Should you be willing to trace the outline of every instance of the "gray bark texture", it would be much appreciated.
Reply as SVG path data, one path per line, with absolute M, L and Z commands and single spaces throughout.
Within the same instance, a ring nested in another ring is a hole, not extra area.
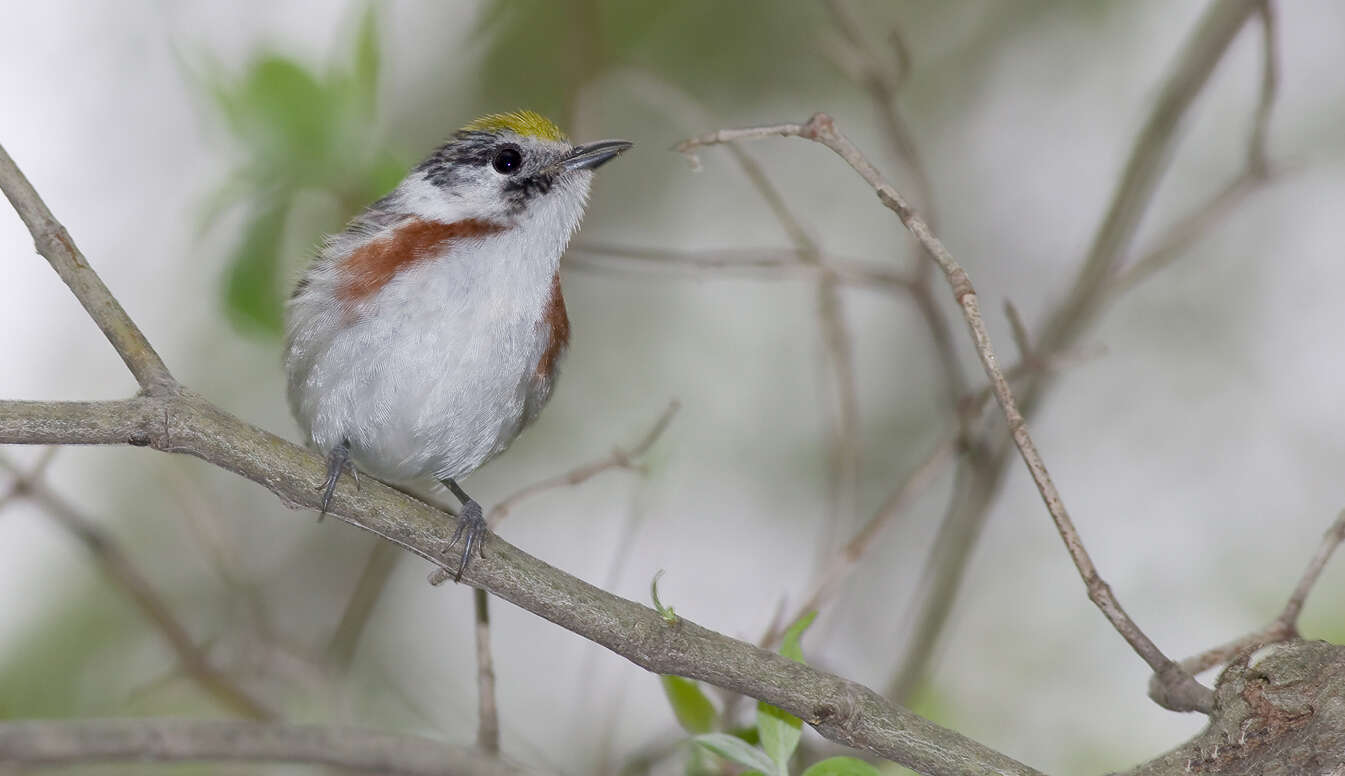
M 1276 647 L 1263 658 L 1251 665 L 1245 657 L 1225 669 L 1216 687 L 1216 707 L 1207 728 L 1191 740 L 1167 754 L 1117 776 L 1170 776 L 1189 774 L 1228 776 L 1345 776 L 1345 647 L 1318 641 L 1295 640 Z

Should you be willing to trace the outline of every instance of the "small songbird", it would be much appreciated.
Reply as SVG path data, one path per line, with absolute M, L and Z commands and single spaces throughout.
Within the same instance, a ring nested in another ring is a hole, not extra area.
M 463 505 L 450 548 L 463 541 L 458 578 L 488 529 L 480 506 L 456 482 L 504 450 L 537 415 L 551 394 L 570 331 L 558 270 L 560 258 L 584 213 L 594 170 L 633 145 L 618 139 L 573 146 L 553 123 L 532 111 L 484 116 L 470 123 L 425 159 L 391 192 L 328 238 L 299 282 L 287 306 L 285 362 L 291 410 L 314 447 L 329 457 L 321 509 L 325 514 L 340 476 L 347 466 L 395 484 L 414 484 L 434 479 L 446 486 Z

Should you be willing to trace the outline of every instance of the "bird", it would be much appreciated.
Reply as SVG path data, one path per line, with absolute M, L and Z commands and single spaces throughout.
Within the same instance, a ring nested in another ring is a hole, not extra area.
M 555 123 L 533 111 L 489 114 L 471 121 L 428 155 L 389 193 L 352 218 L 342 231 L 327 236 L 298 280 L 286 306 L 284 361 L 290 409 L 309 442 L 327 461 L 319 519 L 327 513 L 340 476 L 349 468 L 357 486 L 360 472 L 400 487 L 438 481 L 459 500 L 458 524 L 445 554 L 462 541 L 456 581 L 489 533 L 482 509 L 457 482 L 502 452 L 534 420 L 551 395 L 571 335 L 558 264 L 585 211 L 594 171 L 633 146 L 623 139 L 573 145 Z

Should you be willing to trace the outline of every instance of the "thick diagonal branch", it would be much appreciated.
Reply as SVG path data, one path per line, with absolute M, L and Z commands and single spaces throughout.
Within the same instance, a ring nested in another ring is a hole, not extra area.
M 606 592 L 550 566 L 492 535 L 481 556 L 464 572 L 463 580 L 616 652 L 649 671 L 697 679 L 768 702 L 806 720 L 826 738 L 896 761 L 930 776 L 982 776 L 990 774 L 1036 774 L 1032 768 L 891 703 L 864 686 L 698 626 L 682 617 L 671 625 L 650 608 Z M 146 396 L 110 402 L 44 402 L 0 401 L 0 444 L 128 444 L 195 456 L 263 485 L 291 507 L 317 509 L 322 494 L 313 486 L 324 477 L 325 463 L 319 456 L 237 419 L 198 396 L 186 391 L 174 396 Z M 441 567 L 454 556 L 447 552 L 454 523 L 448 514 L 366 477 L 359 489 L 344 479 L 328 514 L 378 535 Z

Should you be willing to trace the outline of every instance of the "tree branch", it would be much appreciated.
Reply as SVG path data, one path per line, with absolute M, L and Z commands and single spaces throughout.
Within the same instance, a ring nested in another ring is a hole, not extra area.
M 61 720 L 0 722 L 0 765 L 42 766 L 117 761 L 162 762 L 204 761 L 280 762 L 324 765 L 387 776 L 522 776 L 535 773 L 466 748 L 448 745 L 431 739 L 351 727 L 147 718 L 67 721 Z
M 46 258 L 115 348 L 141 387 L 147 391 L 174 391 L 177 383 L 146 338 L 88 264 L 63 225 L 58 222 L 4 148 L 0 145 L 0 187 L 33 236 L 37 251 Z
M 1212 0 L 1182 48 L 1140 133 L 1136 137 L 1124 171 L 1071 291 L 1047 316 L 1047 324 L 1035 341 L 1038 357 L 1050 358 L 1076 347 L 1079 339 L 1106 304 L 1116 298 L 1133 283 L 1116 284 L 1105 267 L 1114 265 L 1124 246 L 1130 244 L 1139 218 L 1150 202 L 1179 125 L 1218 62 L 1223 58 L 1237 32 L 1254 10 L 1259 0 Z M 892 684 L 889 696 L 899 700 L 920 676 L 941 630 L 994 496 L 1003 481 L 1011 442 L 984 436 L 970 446 L 984 463 L 955 483 L 962 500 L 949 506 L 926 566 L 927 591 L 918 605 L 915 630 L 917 639 Z M 1019 394 L 1022 413 L 1030 417 L 1056 377 L 1048 372 L 1030 373 Z M 1201 231 L 1212 226 L 1215 218 L 1187 222 Z M 1154 270 L 1166 263 L 1165 259 L 1134 265 Z M 1201 232 L 1191 230 L 1184 237 L 1193 241 Z M 1216 206 L 1216 216 L 1230 211 L 1230 207 Z M 1263 78 L 1262 105 L 1269 106 Z M 1181 221 L 1168 235 L 1177 236 L 1182 226 Z M 1160 238 L 1158 251 L 1166 244 L 1176 245 Z
M 23 474 L 10 460 L 0 457 L 0 467 L 14 473 L 16 493 L 30 498 L 53 519 L 84 544 L 105 576 L 125 593 L 172 649 L 183 671 L 198 685 L 223 706 L 252 719 L 271 720 L 276 718 L 275 713 L 213 665 L 169 606 L 114 539 L 36 476 Z
M 1124 257 L 1164 171 L 1182 119 L 1241 28 L 1264 0 L 1214 0 L 1191 32 L 1142 130 L 1136 137 L 1126 165 L 1107 212 L 1065 302 L 1048 321 L 1038 341 L 1041 352 L 1053 352 L 1069 345 L 1101 309 L 1100 301 L 1119 261 Z
M 535 482 L 505 497 L 491 507 L 488 519 L 494 529 L 518 503 L 539 493 L 556 488 L 578 485 L 605 471 L 618 468 L 632 469 L 634 460 L 644 455 L 662 435 L 680 407 L 680 402 L 672 400 L 646 434 L 635 444 L 628 448 L 615 447 L 608 456 L 574 468 L 567 472 Z M 432 580 L 433 585 L 445 580 Z
M 1307 597 L 1333 553 L 1345 539 L 1345 511 L 1344 509 L 1323 536 L 1317 551 L 1311 559 L 1280 614 L 1270 623 L 1261 629 L 1182 661 L 1182 668 L 1194 675 L 1227 663 L 1241 655 L 1272 644 L 1299 638 L 1298 620 Z
M 835 152 L 875 190 L 881 202 L 895 213 L 940 267 L 962 312 L 978 355 L 1009 428 L 1011 436 L 1086 587 L 1090 599 L 1142 659 L 1159 675 L 1168 692 L 1159 702 L 1170 709 L 1211 711 L 1214 693 L 1198 683 L 1159 649 L 1126 613 L 1105 581 L 1100 577 L 1032 439 L 1008 383 L 1002 374 L 981 314 L 977 296 L 968 274 L 916 213 L 825 114 L 815 114 L 807 123 L 715 131 L 686 141 L 675 147 L 684 154 L 702 146 L 765 137 L 797 137 L 818 142 Z
M 1037 773 L 1008 757 L 890 703 L 866 687 L 698 626 L 683 616 L 672 626 L 649 608 L 601 590 L 548 565 L 491 534 L 484 554 L 466 569 L 463 580 L 614 651 L 649 671 L 700 680 L 763 700 L 804 719 L 827 738 L 890 759 L 933 776 Z M 326 464 L 319 456 L 243 422 L 186 390 L 175 396 L 147 396 L 108 402 L 50 402 L 0 401 L 0 444 L 131 444 L 195 456 L 263 485 L 291 507 L 317 509 L 321 494 L 314 486 L 323 479 Z M 442 568 L 456 557 L 447 552 L 454 521 L 444 512 L 367 477 L 358 489 L 347 479 L 340 481 L 329 515 L 381 536 Z
M 763 700 L 808 721 L 823 737 L 876 754 L 933 776 L 979 776 L 983 774 L 1036 774 L 1031 769 L 998 752 L 892 704 L 868 688 L 704 628 L 682 617 L 670 624 L 652 609 L 607 593 L 546 564 L 492 535 L 463 577 L 467 582 L 612 650 L 649 671 L 700 680 Z M 314 485 L 324 479 L 325 463 L 319 456 L 242 421 L 191 392 L 172 385 L 127 400 L 96 402 L 0 401 L 0 444 L 128 444 L 194 456 L 263 485 L 291 507 L 317 509 L 321 498 Z M 343 478 L 328 514 L 382 537 L 444 568 L 454 521 L 444 512 L 374 480 L 358 488 Z M 23 177 L 6 156 L 9 169 L 0 171 L 7 187 Z M 111 299 L 91 268 L 81 261 L 89 282 Z M 143 360 L 126 357 L 133 370 Z M 120 352 L 123 343 L 108 333 Z M 132 342 L 127 353 L 141 354 Z M 121 311 L 126 325 L 139 333 Z
M 478 714 L 477 748 L 487 753 L 498 755 L 500 751 L 500 729 L 495 687 L 495 676 L 490 644 L 489 596 L 485 589 L 474 589 L 475 641 L 477 662 Z

